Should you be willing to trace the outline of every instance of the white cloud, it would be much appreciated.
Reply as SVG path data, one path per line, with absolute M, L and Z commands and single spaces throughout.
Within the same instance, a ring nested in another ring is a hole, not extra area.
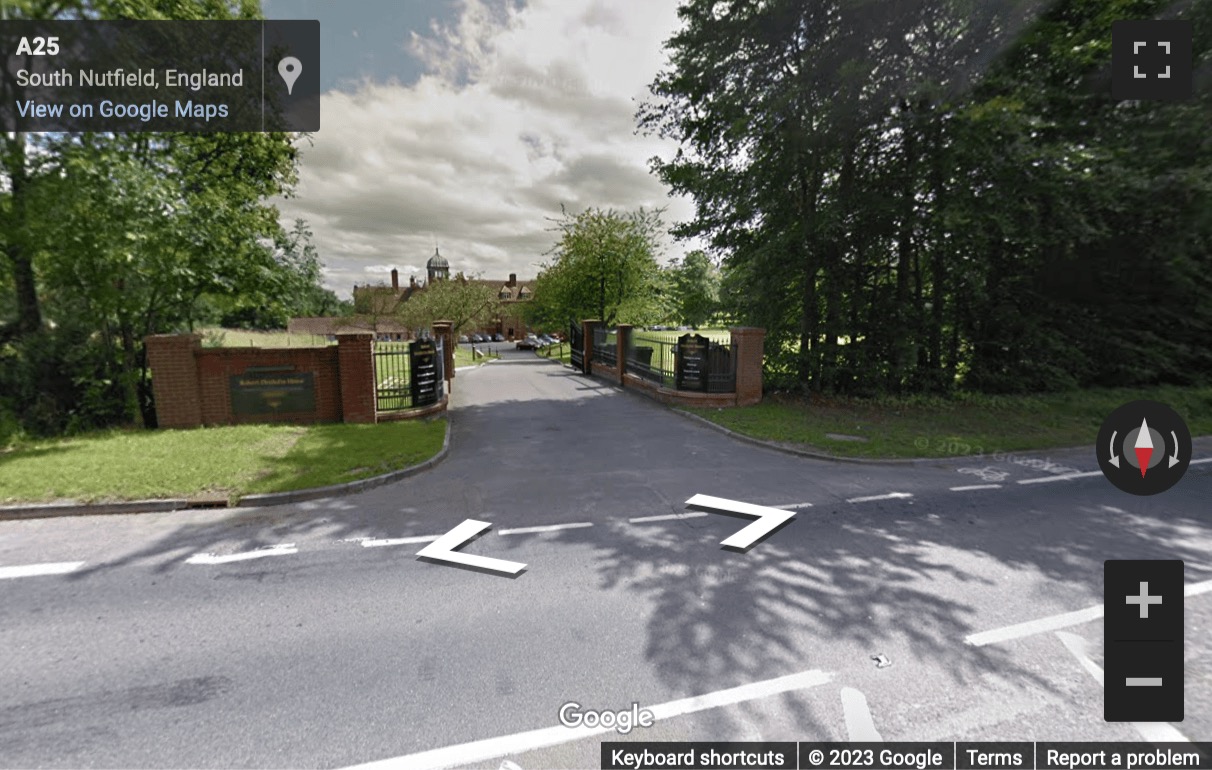
M 660 45 L 676 28 L 676 0 L 534 0 L 521 10 L 502 10 L 479 0 L 465 0 L 457 25 L 402 37 L 429 72 L 414 84 L 365 82 L 352 92 L 329 92 L 323 96 L 321 129 L 303 149 L 298 196 L 278 203 L 286 222 L 303 216 L 313 227 L 329 285 L 345 294 L 354 283 L 378 283 L 394 265 L 405 281 L 410 273 L 421 274 L 436 244 L 454 269 L 494 277 L 535 275 L 555 239 L 549 218 L 559 216 L 561 202 L 572 212 L 591 206 L 624 210 L 668 206 L 667 222 L 688 218 L 693 210 L 688 202 L 668 199 L 666 189 L 647 170 L 647 158 L 673 150 L 667 142 L 635 135 L 634 112 L 665 58 Z

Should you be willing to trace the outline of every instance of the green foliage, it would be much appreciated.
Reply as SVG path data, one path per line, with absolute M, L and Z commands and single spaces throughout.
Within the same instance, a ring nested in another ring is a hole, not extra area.
M 696 216 L 674 228 L 678 237 L 702 237 L 722 260 L 721 304 L 737 321 L 767 327 L 767 378 L 781 387 L 852 393 L 950 393 L 959 387 L 997 393 L 1097 386 L 1205 382 L 1212 376 L 1212 249 L 1212 145 L 1206 140 L 1212 101 L 1205 79 L 1190 101 L 1117 103 L 1109 97 L 1111 23 L 1173 13 L 1194 21 L 1196 70 L 1212 59 L 1212 5 L 1133 0 L 979 3 L 970 0 L 806 3 L 786 0 L 722 7 L 712 0 L 688 0 L 679 11 L 685 26 L 669 41 L 670 68 L 652 84 L 658 99 L 640 108 L 640 128 L 678 140 L 683 147 L 673 159 L 653 159 L 653 170 L 674 190 L 696 200 Z
M 451 279 L 439 279 L 431 281 L 420 291 L 415 293 L 399 307 L 397 314 L 403 324 L 410 329 L 431 329 L 434 321 L 442 320 L 451 321 L 456 335 L 464 331 L 485 326 L 500 314 L 501 303 L 496 291 L 487 285 L 465 280 L 461 274 Z
M 178 330 L 225 314 L 247 326 L 281 325 L 293 311 L 340 306 L 319 285 L 319 263 L 304 225 L 284 234 L 269 199 L 290 192 L 296 180 L 297 137 L 285 134 L 140 134 L 10 134 L 0 140 L 4 180 L 0 197 L 0 287 L 6 296 L 0 302 L 0 343 L 13 364 L 2 410 L 19 417 L 28 430 L 39 434 L 121 422 L 154 420 L 143 339 L 147 334 Z M 257 3 L 214 0 L 125 0 L 55 3 L 30 1 L 6 5 L 9 18 L 256 18 L 260 13 Z M 48 371 L 56 371 L 56 386 L 46 387 Z
M 608 326 L 623 323 L 643 325 L 655 322 L 663 316 L 659 292 L 662 281 L 657 260 L 661 223 L 660 212 L 637 211 L 626 213 L 590 209 L 573 216 L 565 212 L 555 228 L 560 234 L 560 240 L 553 249 L 554 259 L 545 265 L 536 281 L 535 299 L 528 303 L 528 317 L 533 325 L 561 328 L 571 320 L 599 318 Z
M 689 325 L 696 328 L 706 325 L 719 309 L 720 279 L 719 271 L 703 251 L 697 249 L 687 254 L 682 262 L 674 262 L 668 271 L 670 275 L 669 290 L 679 324 Z

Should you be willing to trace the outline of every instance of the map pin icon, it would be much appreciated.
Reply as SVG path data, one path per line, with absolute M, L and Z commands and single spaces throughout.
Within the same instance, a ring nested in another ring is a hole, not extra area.
M 296 57 L 285 57 L 278 63 L 278 72 L 285 82 L 288 89 L 288 95 L 291 95 L 293 91 L 293 85 L 300 75 L 302 70 L 301 62 Z

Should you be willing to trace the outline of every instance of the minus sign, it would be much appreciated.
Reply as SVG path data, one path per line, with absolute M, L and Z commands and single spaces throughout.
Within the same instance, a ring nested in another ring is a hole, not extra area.
M 1140 678 L 1126 677 L 1126 686 L 1131 687 L 1159 687 L 1163 686 L 1163 681 L 1161 677 L 1151 678 Z

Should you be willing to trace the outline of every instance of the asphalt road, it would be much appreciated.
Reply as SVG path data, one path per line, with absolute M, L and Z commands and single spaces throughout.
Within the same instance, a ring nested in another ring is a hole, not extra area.
M 450 456 L 432 471 L 360 495 L 265 509 L 65 518 L 0 523 L 0 767 L 341 767 L 384 760 L 394 767 L 458 766 L 597 767 L 601 740 L 1071 740 L 1212 739 L 1212 463 L 1193 464 L 1182 482 L 1162 496 L 1139 498 L 1120 492 L 1100 476 L 1054 477 L 1098 470 L 1092 451 L 895 464 L 834 463 L 795 457 L 737 441 L 656 405 L 526 353 L 506 352 L 502 360 L 456 375 Z M 1186 561 L 1186 721 L 1166 726 L 1103 722 L 1101 683 L 1103 623 L 1097 612 L 1064 616 L 1101 605 L 1104 559 L 1180 559 Z M 688 515 L 684 502 L 697 493 L 796 510 L 795 519 L 744 554 L 719 547 L 748 520 L 717 514 Z M 515 578 L 418 560 L 423 543 L 471 517 L 493 526 L 462 551 L 527 564 Z M 653 707 L 660 719 L 626 735 L 584 735 L 559 724 L 559 709 L 570 701 L 598 711 Z M 1195 458 L 1212 458 L 1212 441 L 1198 439 Z M 527 528 L 580 525 L 535 533 Z

